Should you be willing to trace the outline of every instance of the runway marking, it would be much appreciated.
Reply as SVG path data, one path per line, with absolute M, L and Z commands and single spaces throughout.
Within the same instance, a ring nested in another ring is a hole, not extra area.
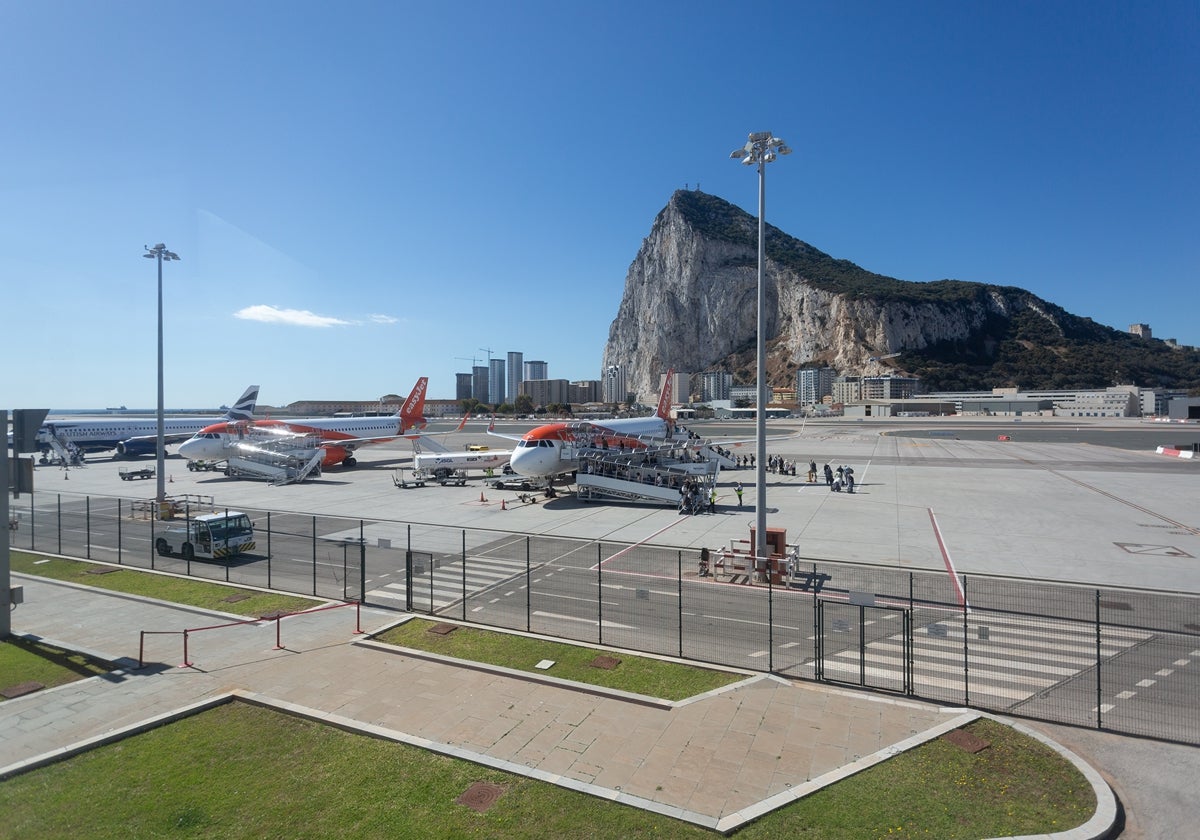
M 958 576 L 943 538 L 935 516 L 931 507 L 928 511 L 933 528 L 936 540 L 952 582 L 959 604 L 969 610 L 970 606 L 966 601 Z
M 1193 559 L 1192 555 L 1173 546 L 1164 545 L 1128 543 L 1116 542 L 1115 545 L 1131 554 L 1150 556 L 1162 556 L 1181 557 Z

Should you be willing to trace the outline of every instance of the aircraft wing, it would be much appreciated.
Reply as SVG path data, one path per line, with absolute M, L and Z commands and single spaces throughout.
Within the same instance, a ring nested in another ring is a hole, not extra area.
M 183 433 L 164 433 L 164 444 L 170 444 L 181 443 L 193 437 L 193 432 L 185 432 Z M 155 445 L 157 440 L 157 435 L 141 435 L 127 438 L 121 442 L 134 442 Z

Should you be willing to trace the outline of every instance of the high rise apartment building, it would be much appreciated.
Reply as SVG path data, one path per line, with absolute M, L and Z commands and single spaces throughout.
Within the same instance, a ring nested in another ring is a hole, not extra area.
M 520 392 L 519 387 L 522 380 L 523 368 L 523 352 L 517 351 L 508 351 L 506 355 L 507 371 L 505 392 L 509 401 L 513 401 Z
M 802 369 L 797 372 L 797 385 L 796 402 L 800 405 L 811 405 L 820 404 L 824 397 L 831 396 L 833 382 L 837 372 L 831 367 Z
M 488 402 L 493 405 L 498 405 L 506 402 L 506 395 L 505 360 L 500 358 L 489 359 L 488 368 Z

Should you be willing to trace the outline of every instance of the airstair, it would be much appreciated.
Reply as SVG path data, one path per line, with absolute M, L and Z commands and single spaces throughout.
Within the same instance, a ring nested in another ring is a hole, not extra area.
M 699 503 L 709 499 L 720 471 L 720 464 L 717 460 L 696 455 L 694 450 L 675 442 L 660 442 L 643 449 L 621 451 L 600 449 L 580 450 L 578 454 L 580 467 L 576 476 L 577 496 L 583 502 L 602 499 L 631 502 L 644 502 L 673 506 L 680 505 L 685 487 L 690 487 Z
M 254 444 L 243 442 L 231 445 L 226 474 L 232 476 L 243 476 L 268 480 L 269 484 L 275 486 L 301 482 L 311 475 L 320 475 L 320 465 L 325 455 L 324 449 L 298 441 L 292 440 L 285 442 L 266 442 Z
M 54 426 L 50 423 L 44 433 L 39 434 L 38 442 L 46 445 L 55 456 L 47 460 L 53 462 L 56 458 L 59 463 L 66 466 L 82 466 L 83 462 L 77 450 L 73 453 L 58 435 Z

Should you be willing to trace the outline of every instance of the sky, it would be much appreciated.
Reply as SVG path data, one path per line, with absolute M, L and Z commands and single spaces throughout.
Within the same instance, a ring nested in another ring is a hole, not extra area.
M 373 400 L 430 377 L 430 398 L 454 398 L 455 373 L 515 350 L 548 363 L 551 378 L 600 379 L 601 356 L 631 262 L 674 190 L 695 187 L 757 213 L 757 172 L 728 157 L 754 131 L 773 131 L 795 150 L 766 170 L 766 221 L 793 236 L 877 273 L 917 282 L 949 278 L 1023 287 L 1071 312 L 1123 330 L 1147 322 L 1156 337 L 1200 345 L 1200 2 L 811 2 L 747 5 L 711 2 L 309 2 L 305 0 L 9 3 L 0 3 L 0 336 L 0 408 L 154 407 L 157 393 L 157 268 L 142 250 L 161 241 L 182 259 L 163 265 L 165 403 L 169 407 L 217 407 L 258 383 L 264 405 L 311 399 Z

